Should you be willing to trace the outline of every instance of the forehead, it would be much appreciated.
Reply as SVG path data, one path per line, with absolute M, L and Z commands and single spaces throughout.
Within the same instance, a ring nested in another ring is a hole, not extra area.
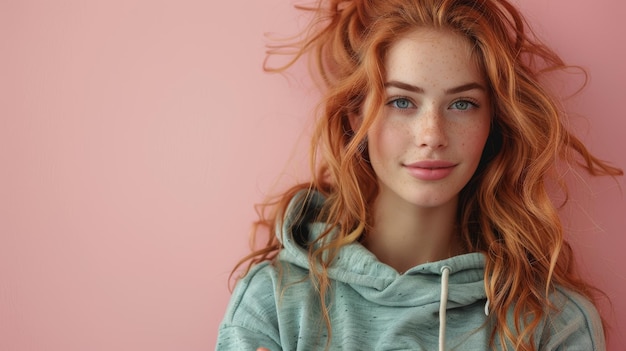
M 447 30 L 439 30 L 428 28 L 419 28 L 402 36 L 392 44 L 385 58 L 385 67 L 388 79 L 399 80 L 407 80 L 414 83 L 427 83 L 455 84 L 459 81 L 476 81 L 484 83 L 484 79 L 482 71 L 477 64 L 470 41 L 461 35 Z

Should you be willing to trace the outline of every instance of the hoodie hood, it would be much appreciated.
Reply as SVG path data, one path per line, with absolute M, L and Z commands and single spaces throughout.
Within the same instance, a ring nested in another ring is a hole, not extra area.
M 315 221 L 325 200 L 320 193 L 303 191 L 294 196 L 276 232 L 283 245 L 276 260 L 259 263 L 238 283 L 220 331 L 217 350 L 254 350 L 261 345 L 272 350 L 453 350 L 499 350 L 504 349 L 497 338 L 491 342 L 496 321 L 485 315 L 484 267 L 485 259 L 480 253 L 465 254 L 440 261 L 421 264 L 401 274 L 379 260 L 358 242 L 343 246 L 327 271 L 332 282 L 326 311 L 321 310 L 319 293 L 309 276 L 308 249 L 327 226 Z M 546 317 L 546 323 L 536 329 L 534 338 L 536 350 L 558 350 L 574 347 L 580 350 L 605 350 L 601 319 L 593 305 L 581 296 L 559 289 L 552 301 L 559 308 L 557 313 Z M 332 336 L 329 340 L 323 321 L 325 312 L 331 321 Z M 512 307 L 509 311 L 509 328 L 514 328 L 525 321 L 513 319 Z M 507 344 L 509 350 L 515 345 Z
M 447 309 L 470 305 L 486 299 L 484 287 L 484 271 L 485 257 L 479 253 L 466 254 L 435 262 L 425 263 L 414 267 L 401 274 L 391 267 L 381 262 L 360 243 L 356 242 L 341 248 L 328 271 L 329 279 L 349 285 L 364 298 L 379 305 L 403 307 L 428 305 L 434 303 L 439 304 L 441 300 L 442 282 L 442 269 L 447 266 L 449 273 L 447 280 Z M 284 247 L 277 260 L 295 265 L 308 271 L 308 247 L 326 228 L 326 224 L 314 221 L 326 199 L 317 191 L 301 191 L 292 200 L 286 211 L 284 219 L 275 232 Z

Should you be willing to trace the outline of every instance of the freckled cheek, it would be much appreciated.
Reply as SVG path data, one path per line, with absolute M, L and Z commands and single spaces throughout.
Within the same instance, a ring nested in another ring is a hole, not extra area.
M 465 150 L 474 154 L 482 154 L 485 144 L 489 134 L 489 127 L 481 124 L 475 125 L 462 127 L 456 132 L 457 138 L 460 142 L 460 146 Z

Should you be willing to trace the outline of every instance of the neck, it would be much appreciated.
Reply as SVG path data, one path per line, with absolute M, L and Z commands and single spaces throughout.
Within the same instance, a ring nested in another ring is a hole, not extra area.
M 456 228 L 457 199 L 437 208 L 427 208 L 417 207 L 411 204 L 390 200 L 379 196 L 374 204 L 374 221 L 373 228 L 368 232 L 363 244 L 382 262 L 392 267 L 401 273 L 419 264 L 445 259 L 461 253 L 462 249 Z

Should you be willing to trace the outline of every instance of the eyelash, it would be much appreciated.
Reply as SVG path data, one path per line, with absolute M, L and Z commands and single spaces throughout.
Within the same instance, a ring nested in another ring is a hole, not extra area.
M 416 106 L 409 98 L 405 97 L 398 97 L 391 99 L 386 105 L 390 106 L 393 108 L 401 110 L 405 110 Z M 410 106 L 404 108 L 398 107 L 396 104 L 400 101 L 406 101 Z
M 466 111 L 471 109 L 480 107 L 478 103 L 475 100 L 467 98 L 463 98 L 456 100 L 449 106 L 452 106 L 458 103 L 465 103 L 469 104 L 468 108 L 467 108 L 464 110 L 458 110 L 461 111 Z
M 408 97 L 395 97 L 387 102 L 386 105 L 390 106 L 393 108 L 401 110 L 407 110 L 411 108 L 415 108 L 416 104 L 411 101 Z M 459 98 L 451 103 L 449 108 L 458 103 L 465 103 L 469 104 L 468 108 L 464 109 L 457 109 L 460 111 L 466 111 L 471 109 L 481 107 L 476 100 L 469 98 Z M 403 108 L 396 105 L 399 101 L 405 101 L 410 105 Z

